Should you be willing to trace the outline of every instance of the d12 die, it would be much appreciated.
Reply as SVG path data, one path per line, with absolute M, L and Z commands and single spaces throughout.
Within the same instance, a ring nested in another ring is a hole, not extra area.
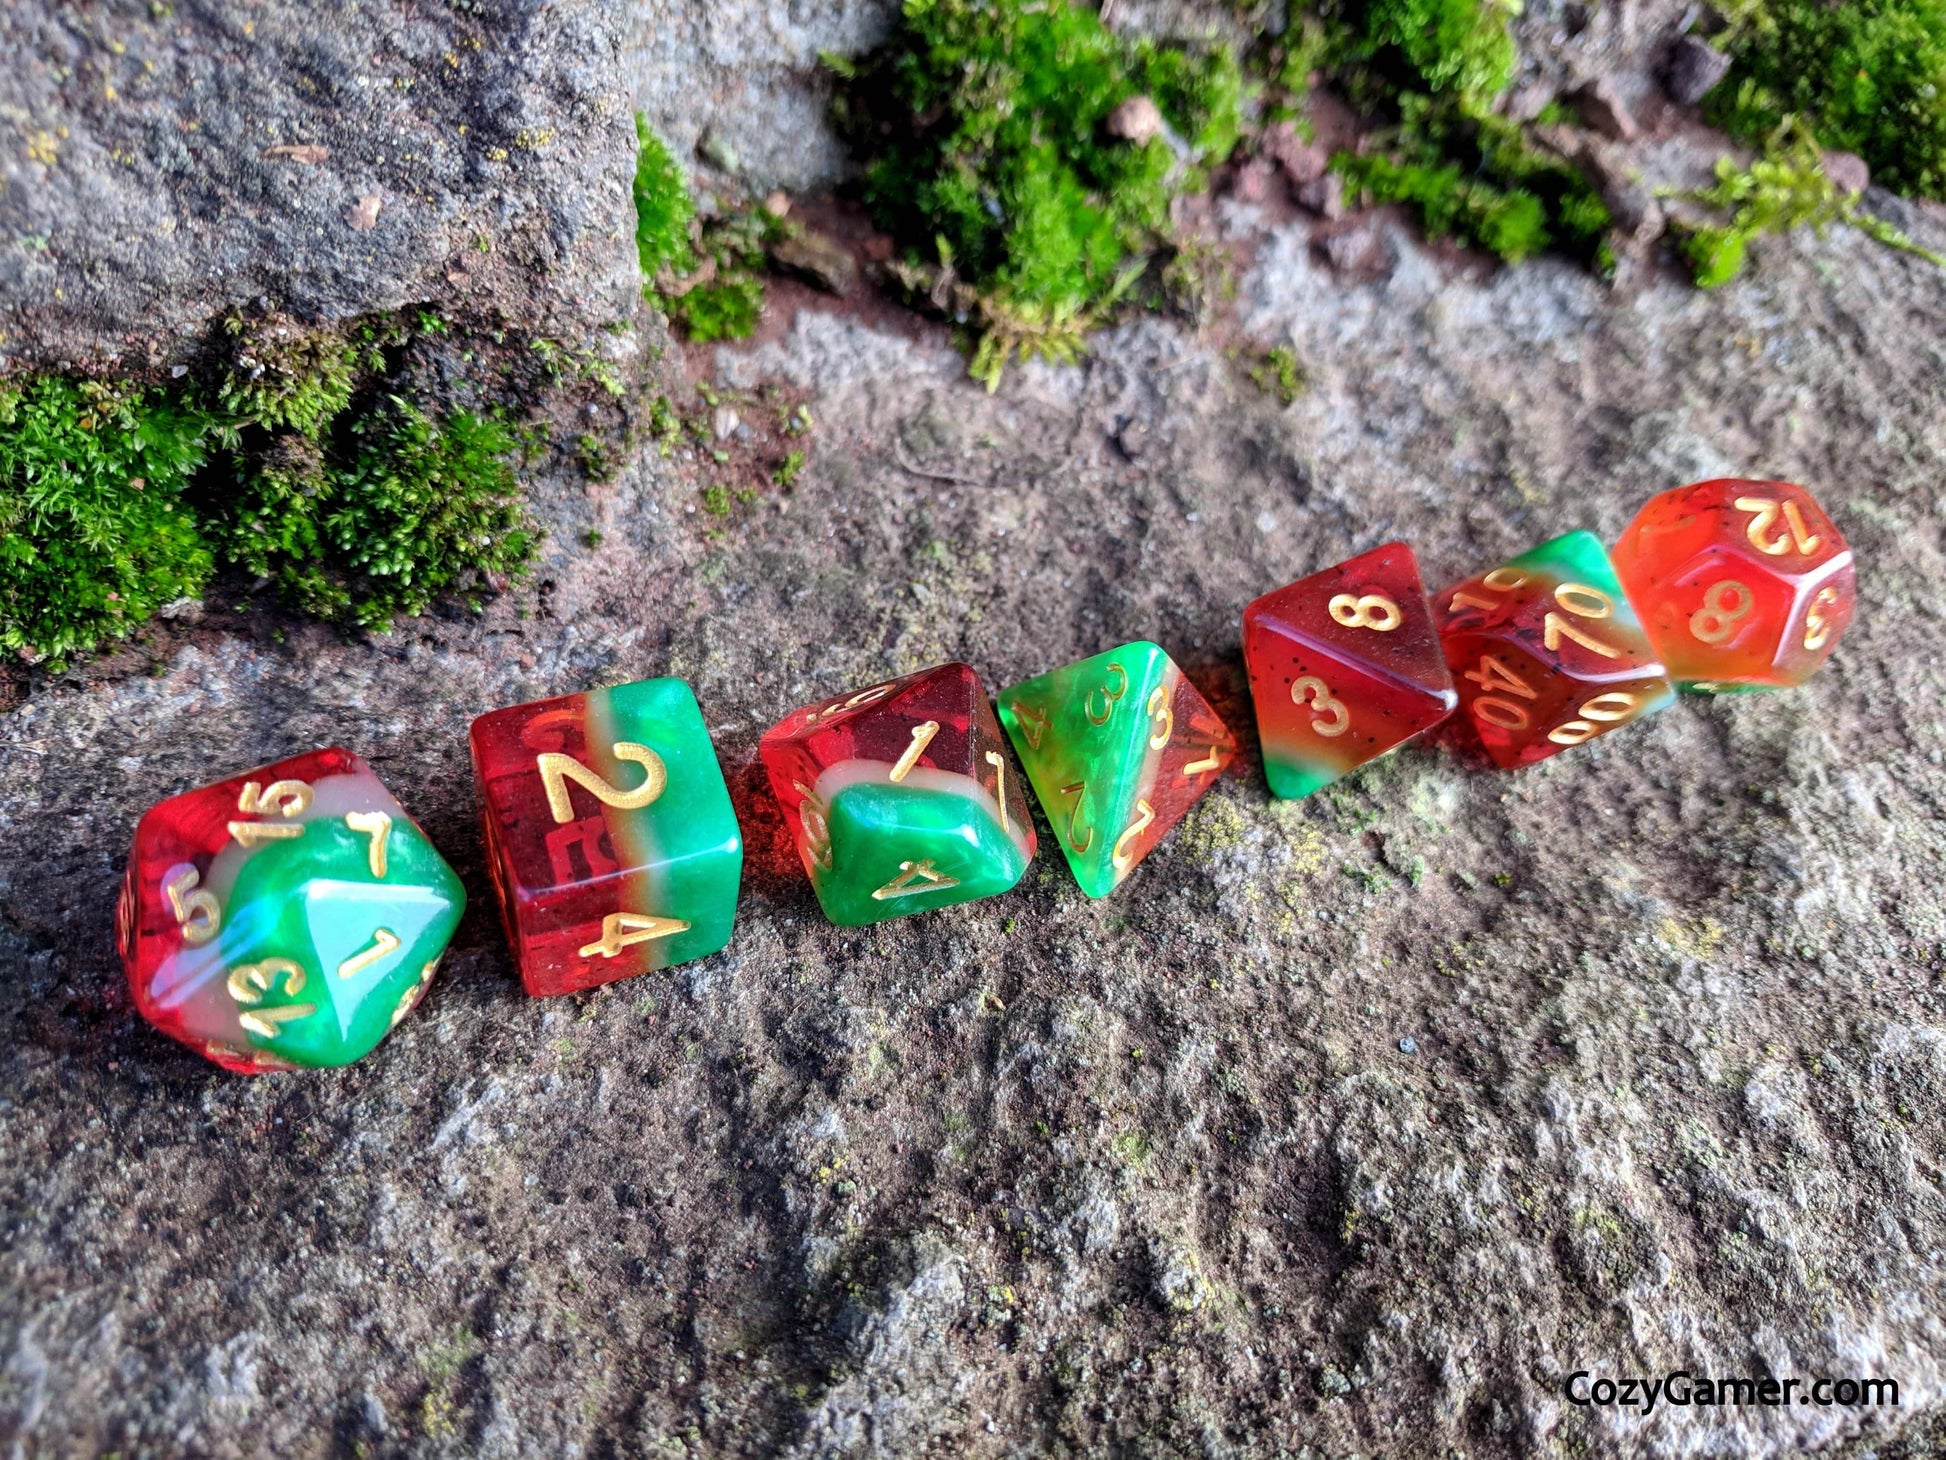
M 470 740 L 490 864 L 507 931 L 527 992 L 543 996 L 584 989 L 715 953 L 728 943 L 737 907 L 743 845 L 728 790 L 694 695 L 682 680 L 665 677 L 502 709 L 474 720 Z
M 1588 532 L 1573 532 L 1545 543 L 1503 565 L 1442 591 L 1434 602 L 1435 619 L 1464 713 L 1472 720 L 1491 759 L 1504 768 L 1540 760 L 1665 707 L 1674 697 L 1669 681 L 1622 589 L 1600 541 Z
M 1694 688 L 1790 686 L 1803 682 L 1826 660 L 1852 617 L 1855 599 L 1855 576 L 1850 551 L 1841 533 L 1806 490 L 1789 482 L 1712 480 L 1664 492 L 1647 502 L 1616 544 L 1614 558 L 1619 578 L 1642 618 L 1647 634 L 1675 681 Z
M 1273 794 L 1287 799 L 1306 796 L 1445 719 L 1458 703 L 1412 549 L 1395 541 L 1259 598 L 1244 610 L 1242 642 L 1256 709 L 1267 777 Z
M 1139 640 L 1010 687 L 999 696 L 999 713 L 1080 887 L 1092 898 L 1111 892 L 1216 781 L 1235 753 L 1235 739 L 1160 646 Z
M 464 891 L 457 876 L 362 760 L 341 749 L 323 749 L 174 797 L 151 808 L 138 824 L 118 909 L 118 940 L 136 1005 L 145 1020 L 229 1069 L 240 1072 L 345 1065 L 369 1053 L 421 998 L 464 909 Z
M 760 741 L 760 756 L 822 907 L 834 924 L 856 926 L 990 896 L 1015 886 L 1034 854 L 1037 844 L 1026 801 L 1004 755 L 1003 743 L 984 689 L 972 668 L 957 662 L 800 709 L 770 729 Z

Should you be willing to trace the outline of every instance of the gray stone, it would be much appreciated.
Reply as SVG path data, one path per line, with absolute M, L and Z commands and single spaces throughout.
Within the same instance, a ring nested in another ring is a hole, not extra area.
M 434 299 L 454 315 L 474 310 L 527 331 L 577 340 L 633 312 L 636 280 L 628 180 L 635 141 L 620 66 L 621 0 L 560 5 L 518 0 L 429 9 L 383 0 L 350 10 L 273 0 L 245 9 L 210 3 L 107 7 L 83 21 L 34 4 L 0 8 L 0 234 L 0 296 L 7 316 L 0 365 L 159 364 L 196 347 L 214 319 L 234 309 L 279 309 L 303 321 L 330 321 Z
M 828 235 L 813 229 L 799 228 L 772 244 L 767 252 L 775 267 L 835 296 L 846 297 L 855 292 L 859 283 L 859 266 L 851 251 Z
M 1840 151 L 1829 151 L 1824 154 L 1823 163 L 1825 173 L 1840 192 L 1849 195 L 1861 194 L 1870 186 L 1871 178 L 1870 168 L 1863 158 L 1852 152 Z
M 1611 140 L 1626 142 L 1634 140 L 1639 134 L 1639 129 L 1613 80 L 1607 77 L 1600 77 L 1578 89 L 1571 98 L 1586 125 Z
M 1684 35 L 1671 47 L 1663 72 L 1664 88 L 1672 100 L 1683 106 L 1695 106 L 1721 82 L 1731 67 L 1731 59 L 1706 41 L 1694 36 Z
M 1288 408 L 1249 381 L 1237 343 L 1144 315 L 1109 330 L 1076 367 L 1015 366 L 989 396 L 939 328 L 868 302 L 809 306 L 753 344 L 687 356 L 748 425 L 810 402 L 803 473 L 726 520 L 692 510 L 717 469 L 644 440 L 609 483 L 535 464 L 527 485 L 549 531 L 534 581 L 472 613 L 435 614 L 370 642 L 187 611 L 0 717 L 0 1431 L 22 1454 L 859 1454 L 972 1453 L 1929 1456 L 1946 1444 L 1938 1093 L 1946 1084 L 1946 996 L 1940 988 L 1946 669 L 1929 628 L 1946 619 L 1946 425 L 1935 405 L 1946 274 L 1839 229 L 1766 241 L 1746 278 L 1703 294 L 1661 273 L 1628 298 L 1557 259 L 1489 273 L 1374 222 L 1382 269 L 1340 271 L 1311 246 L 1312 220 L 1272 228 L 1238 214 L 1237 337 L 1292 348 L 1310 383 Z M 1409 747 L 1301 803 L 1267 796 L 1235 633 L 1257 594 L 1395 537 L 1413 542 L 1435 587 L 1576 526 L 1612 540 L 1649 493 L 1720 473 L 1804 480 L 1836 516 L 1862 562 L 1859 616 L 1825 672 L 1797 692 L 1691 701 L 1514 775 L 1482 769 L 1457 730 Z M 1161 640 L 1246 743 L 1244 757 L 1108 901 L 1080 895 L 1043 824 L 1040 860 L 1010 897 L 855 931 L 822 921 L 754 760 L 761 731 L 793 705 L 955 657 L 997 687 L 1136 636 Z M 474 903 L 426 1003 L 359 1067 L 253 1080 L 226 1075 L 138 1022 L 113 953 L 113 901 L 135 817 L 160 796 L 324 742 L 361 750 L 462 872 Z M 737 937 L 721 956 L 563 1000 L 525 998 L 500 940 L 477 831 L 464 726 L 487 707 L 667 672 L 695 684 L 745 826 L 749 858 Z M 773 99 L 816 96 L 812 62 L 791 50 L 830 22 L 820 7 L 721 6 L 665 14 L 672 57 L 701 33 L 735 38 L 718 61 L 693 46 L 696 126 L 724 124 L 752 176 L 816 171 L 829 138 L 765 139 Z M 1570 1373 L 1657 1374 L 1897 1377 L 1899 1408 L 1580 1409 L 1565 1397 Z M 1935 209 L 1899 213 L 1926 247 L 1946 247 Z M 379 181 L 378 240 L 412 195 Z M 1604 5 L 1574 44 L 1622 45 Z

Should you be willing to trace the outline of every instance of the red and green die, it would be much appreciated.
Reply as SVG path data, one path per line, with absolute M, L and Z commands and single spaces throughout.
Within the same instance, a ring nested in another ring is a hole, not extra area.
M 470 742 L 490 868 L 507 932 L 526 990 L 536 996 L 577 991 L 714 954 L 729 942 L 735 920 L 743 859 L 741 834 L 725 781 L 695 697 L 681 679 L 657 678 L 497 710 L 473 721 Z
M 139 821 L 118 907 L 118 939 L 136 1008 L 149 1023 L 229 1069 L 245 1073 L 348 1064 L 370 1052 L 422 997 L 464 909 L 461 881 L 365 763 L 348 751 L 328 747 L 164 800 Z
M 1407 544 L 1393 541 L 1254 600 L 1243 614 L 1243 648 L 1255 704 L 1267 779 L 1275 796 L 1297 799 L 1320 789 L 1444 720 L 1458 702 L 1414 555 Z
M 1009 687 L 999 695 L 999 713 L 1079 885 L 1089 897 L 1103 897 L 1113 890 L 1216 782 L 1235 754 L 1235 739 L 1196 689 L 1159 645 L 1138 640 Z
M 1757 689 L 1798 685 L 1823 665 L 1851 620 L 1856 594 L 1852 553 L 1837 526 L 1806 489 L 1788 482 L 1724 479 L 1697 483 L 1661 493 L 1643 506 L 1615 546 L 1614 559 L 1619 578 L 1642 619 L 1646 634 L 1679 686 L 1698 690 Z
M 1668 705 L 1674 696 L 1670 681 L 1627 598 L 1602 543 L 1590 533 L 1578 531 L 1547 541 L 1510 561 L 1443 590 L 1434 600 L 1435 621 L 1460 700 L 1460 713 L 1473 724 L 1491 760 L 1505 768 L 1532 763 L 1621 727 Z
M 833 923 L 854 927 L 995 895 L 1015 886 L 1037 849 L 1034 828 L 1017 776 L 1010 768 L 991 704 L 975 671 L 965 664 L 951 663 L 804 707 L 773 726 L 760 740 L 759 754 L 820 905 Z

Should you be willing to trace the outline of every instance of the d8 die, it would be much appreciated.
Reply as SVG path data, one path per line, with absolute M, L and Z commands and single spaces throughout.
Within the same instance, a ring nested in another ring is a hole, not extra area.
M 1219 778 L 1236 751 L 1232 735 L 1160 646 L 1139 640 L 1010 687 L 999 696 L 999 713 L 1080 887 L 1091 897 L 1106 896 Z
M 1395 541 L 1256 599 L 1243 616 L 1243 642 L 1270 789 L 1279 797 L 1299 799 L 1444 720 L 1458 703 L 1413 552 L 1405 543 Z
M 363 761 L 341 749 L 324 748 L 160 802 L 139 821 L 118 908 L 118 941 L 137 1008 L 148 1022 L 234 1072 L 345 1065 L 369 1053 L 421 998 L 464 909 L 460 880 Z
M 759 754 L 821 905 L 833 923 L 856 926 L 990 896 L 1015 886 L 1036 850 L 1035 831 L 1016 776 L 1009 770 L 997 724 L 983 687 L 972 668 L 957 662 L 797 710 L 765 733 Z
M 1604 549 L 1592 533 L 1574 532 L 1545 543 L 1503 565 L 1447 589 L 1435 598 L 1435 618 L 1464 713 L 1472 720 L 1491 759 L 1504 768 L 1538 761 L 1662 708 L 1673 699 L 1672 687 L 1618 581 Z
M 1613 555 L 1620 580 L 1643 618 L 1646 633 L 1676 682 L 1698 689 L 1787 686 L 1806 680 L 1827 658 L 1851 619 L 1856 598 L 1852 554 L 1838 529 L 1804 488 L 1780 481 L 1712 480 L 1664 492 L 1646 503 L 1618 542 Z
M 502 709 L 475 719 L 469 735 L 490 865 L 508 936 L 527 992 L 539 996 L 575 991 L 705 956 L 723 948 L 732 934 L 741 874 L 742 840 L 726 785 L 695 698 L 684 681 L 666 677 Z

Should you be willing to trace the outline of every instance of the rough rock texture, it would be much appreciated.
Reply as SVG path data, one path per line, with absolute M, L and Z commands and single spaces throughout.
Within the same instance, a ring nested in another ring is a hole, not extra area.
M 212 320 L 235 308 L 279 309 L 305 321 L 330 321 L 425 301 L 505 317 L 522 330 L 575 340 L 632 311 L 637 282 L 628 186 L 636 144 L 620 68 L 621 0 L 487 0 L 462 6 L 193 0 L 178 4 L 8 5 L 0 14 L 0 300 L 0 368 L 165 364 L 196 348 Z
M 715 171 L 758 187 L 805 188 L 833 181 L 847 171 L 846 153 L 824 123 L 831 93 L 819 66 L 819 54 L 855 55 L 870 49 L 884 37 L 898 11 L 898 0 L 769 0 L 765 3 L 696 4 L 691 0 L 645 0 L 634 7 L 627 62 L 639 108 L 681 157 L 705 143 L 701 160 Z
M 370 644 L 260 622 L 169 631 L 150 675 L 139 646 L 0 715 L 0 1428 L 12 1454 L 675 1454 L 1730 1455 L 1938 1453 L 1945 1410 L 1946 1062 L 1946 666 L 1946 424 L 1937 408 L 1946 275 L 1843 230 L 1761 245 L 1747 280 L 1701 295 L 1663 269 L 1627 298 L 1549 260 L 1494 274 L 1434 254 L 1380 215 L 1355 273 L 1335 273 L 1308 226 L 1231 204 L 1223 222 L 1253 253 L 1235 306 L 1250 344 L 1292 348 L 1312 384 L 1287 410 L 1250 385 L 1223 343 L 1150 319 L 1118 329 L 1082 367 L 1018 369 L 989 397 L 940 335 L 893 311 L 780 288 L 765 343 L 703 359 L 746 424 L 806 394 L 817 423 L 802 476 L 719 519 L 704 507 L 713 464 L 645 447 L 610 484 L 542 476 L 529 485 L 551 531 L 538 584 L 472 616 L 431 616 Z M 1695 702 L 1514 776 L 1484 770 L 1458 735 L 1399 754 L 1306 803 L 1272 804 L 1250 753 L 1120 892 L 1090 904 L 1051 850 L 1010 897 L 854 932 L 823 923 L 752 762 L 762 728 L 814 696 L 957 656 L 1000 685 L 1136 635 L 1162 640 L 1248 740 L 1236 614 L 1261 591 L 1395 536 L 1413 540 L 1436 583 L 1577 525 L 1612 536 L 1653 490 L 1720 471 L 1795 477 L 1817 489 L 1860 553 L 1859 619 L 1827 671 L 1801 692 Z M 327 741 L 366 754 L 465 875 L 474 904 L 426 1005 L 366 1062 L 341 1072 L 246 1080 L 208 1066 L 134 1017 L 112 948 L 111 905 L 134 820 L 155 798 Z M 480 858 L 463 731 L 487 707 L 663 672 L 694 681 L 742 813 L 751 851 L 738 937 L 719 957 L 568 1000 L 527 1000 L 506 959 Z M 762 140 L 816 85 L 763 47 L 858 44 L 873 13 L 673 6 L 654 37 L 716 37 L 693 93 L 771 176 L 822 176 L 823 140 Z M 1566 1374 L 1896 1377 L 1901 1408 L 1581 1410 L 1563 1398 Z M 601 159 L 543 149 L 521 166 L 569 168 L 548 208 L 595 208 L 627 148 Z M 75 12 L 120 38 L 218 23 L 187 8 Z M 46 283 L 11 242 L 9 301 Z M 1922 243 L 1946 246 L 1936 214 L 1898 209 Z
M 1282 412 L 1208 344 L 1154 321 L 1124 327 L 1083 368 L 1018 370 L 989 398 L 939 338 L 808 307 L 773 344 L 720 356 L 722 379 L 814 391 L 813 460 L 794 486 L 722 523 L 697 508 L 698 464 L 645 452 L 610 487 L 534 482 L 553 532 L 543 588 L 471 620 L 421 620 L 374 644 L 211 634 L 141 678 L 42 692 L 0 721 L 2 1433 L 29 1453 L 912 1454 L 935 1442 L 980 1455 L 1112 1448 L 1146 1454 L 1772 1454 L 1923 1435 L 1946 1387 L 1939 1102 L 1946 1077 L 1941 808 L 1946 437 L 1935 404 L 1946 277 L 1843 232 L 1766 248 L 1749 282 L 1706 296 L 1670 280 L 1627 302 L 1552 262 L 1470 279 L 1390 230 L 1384 279 L 1348 285 L 1289 226 L 1266 237 L 1239 303 L 1254 338 L 1295 348 L 1314 385 Z M 1861 555 L 1860 618 L 1828 671 L 1801 693 L 1696 702 L 1516 776 L 1481 770 L 1458 740 L 1406 751 L 1307 803 L 1273 805 L 1250 756 L 1113 899 L 1089 904 L 1050 854 L 1014 896 L 859 932 L 824 925 L 751 765 L 761 728 L 810 697 L 957 655 L 999 684 L 1137 634 L 1167 643 L 1238 729 L 1247 728 L 1235 615 L 1261 590 L 1395 535 L 1415 540 L 1435 581 L 1575 525 L 1613 534 L 1645 494 L 1720 470 L 1814 482 Z M 428 1004 L 367 1062 L 340 1073 L 240 1080 L 148 1032 L 131 1013 L 111 947 L 110 902 L 140 807 L 204 778 L 330 740 L 365 752 L 465 873 L 475 904 Z M 524 999 L 489 911 L 465 758 L 465 721 L 488 706 L 660 672 L 694 681 L 744 814 L 751 852 L 740 931 L 724 956 L 570 1000 Z M 1562 1377 L 1578 1370 L 1897 1377 L 1903 1408 L 1585 1411 L 1563 1401 Z

